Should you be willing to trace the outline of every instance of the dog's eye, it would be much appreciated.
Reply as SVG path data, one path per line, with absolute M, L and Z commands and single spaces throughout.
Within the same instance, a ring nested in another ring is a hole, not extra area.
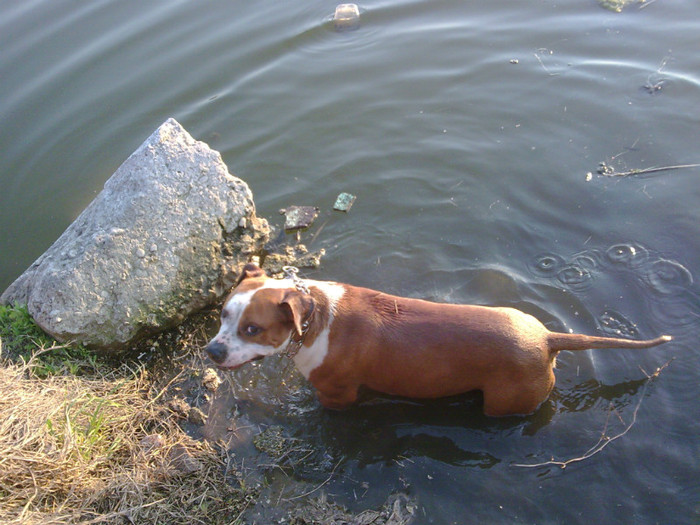
M 245 327 L 243 331 L 243 334 L 250 337 L 258 335 L 262 330 L 262 328 L 258 326 L 251 324 Z

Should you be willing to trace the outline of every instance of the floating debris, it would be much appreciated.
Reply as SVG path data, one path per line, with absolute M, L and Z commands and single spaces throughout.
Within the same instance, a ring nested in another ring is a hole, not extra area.
M 356 196 L 348 193 L 342 192 L 344 193 L 339 194 L 337 198 L 333 207 L 334 210 L 345 212 L 348 212 L 356 199 Z
M 284 228 L 287 233 L 305 229 L 312 225 L 318 216 L 320 211 L 319 208 L 311 206 L 293 206 L 280 210 L 281 214 L 285 215 L 285 224 Z
M 673 170 L 695 168 L 700 167 L 700 163 L 657 167 L 634 169 L 622 172 L 617 172 L 614 167 L 610 166 L 605 161 L 600 162 L 596 172 L 600 175 L 611 177 L 624 177 L 636 175 L 642 175 L 659 172 Z M 590 180 L 589 173 L 587 175 L 586 181 Z
M 599 163 L 597 170 L 596 170 L 598 174 L 603 175 L 610 176 L 615 174 L 615 170 L 614 167 L 610 166 L 604 161 L 603 161 Z
M 350 3 L 346 4 L 339 4 L 336 8 L 333 20 L 335 29 L 339 31 L 344 31 L 358 29 L 360 22 L 360 14 L 358 6 L 355 4 Z
M 646 91 L 648 94 L 653 95 L 659 94 L 663 88 L 664 83 L 666 79 L 662 79 L 656 82 L 649 80 L 641 88 Z

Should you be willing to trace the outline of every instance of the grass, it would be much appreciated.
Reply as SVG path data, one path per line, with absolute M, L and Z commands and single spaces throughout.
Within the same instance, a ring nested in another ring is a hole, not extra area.
M 85 372 L 94 372 L 99 366 L 97 357 L 83 346 L 79 345 L 61 345 L 46 334 L 36 325 L 27 310 L 26 306 L 17 305 L 13 306 L 0 305 L 0 355 L 13 361 L 19 360 L 25 362 L 32 358 L 32 369 L 34 374 L 39 377 L 46 377 L 50 375 L 67 374 L 78 375 Z
M 0 524 L 142 523 L 233 523 L 251 496 L 226 475 L 227 465 L 220 453 L 208 443 L 191 439 L 180 427 L 146 369 L 124 365 L 116 368 L 100 362 L 84 348 L 58 344 L 39 330 L 23 308 L 0 307 L 0 347 L 2 353 L 0 371 L 0 464 Z

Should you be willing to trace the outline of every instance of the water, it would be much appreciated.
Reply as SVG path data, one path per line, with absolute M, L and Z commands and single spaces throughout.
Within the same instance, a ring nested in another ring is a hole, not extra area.
M 317 205 L 324 211 L 307 241 L 324 225 L 311 247 L 328 250 L 321 269 L 308 277 L 346 281 L 404 295 L 454 302 L 513 305 L 536 315 L 552 329 L 649 337 L 670 332 L 676 341 L 653 350 L 564 353 L 560 356 L 555 393 L 536 414 L 525 418 L 488 419 L 481 415 L 478 395 L 418 404 L 382 399 L 338 415 L 319 408 L 311 388 L 281 358 L 237 372 L 231 383 L 236 396 L 218 400 L 257 430 L 271 424 L 312 446 L 314 454 L 269 486 L 286 499 L 320 484 L 334 500 L 357 510 L 382 504 L 390 492 L 405 491 L 417 501 L 421 523 L 695 523 L 700 512 L 697 333 L 700 328 L 699 169 L 664 171 L 644 176 L 608 177 L 595 173 L 601 161 L 617 171 L 700 162 L 697 146 L 700 126 L 700 4 L 675 0 L 659 0 L 613 13 L 588 0 L 521 2 L 451 2 L 444 0 L 386 0 L 361 3 L 362 25 L 357 31 L 337 33 L 329 22 L 336 5 L 328 2 L 173 2 L 38 0 L 0 3 L 0 178 L 3 190 L 0 196 L 0 285 L 3 289 L 49 246 L 92 199 L 121 162 L 167 117 L 174 116 L 195 136 L 221 151 L 231 171 L 246 180 L 254 191 L 260 215 L 281 223 L 277 210 L 291 204 Z M 628 431 L 592 457 L 568 467 L 522 468 L 513 465 L 579 458 L 605 434 L 613 438 L 633 423 Z M 358 196 L 349 215 L 329 211 L 341 190 Z M 645 376 L 675 358 L 651 384 Z

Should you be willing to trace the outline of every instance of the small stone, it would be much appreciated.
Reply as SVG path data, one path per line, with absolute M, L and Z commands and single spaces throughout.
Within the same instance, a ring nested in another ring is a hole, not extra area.
M 144 258 L 146 254 L 145 252 L 146 251 L 141 248 L 138 248 L 136 252 L 137 257 L 140 258 Z
M 188 421 L 193 424 L 201 426 L 205 424 L 207 417 L 202 410 L 196 407 L 191 407 L 188 417 Z
M 339 194 L 332 209 L 339 211 L 348 212 L 356 199 L 356 196 L 344 192 Z
M 183 475 L 188 475 L 200 471 L 204 468 L 204 464 L 193 456 L 192 455 L 185 446 L 178 444 L 171 449 L 168 455 L 171 465 L 176 472 Z
M 360 22 L 360 14 L 358 6 L 356 4 L 349 3 L 337 5 L 333 20 L 335 29 L 340 31 L 358 29 Z
M 178 417 L 186 420 L 189 416 L 192 408 L 184 399 L 178 398 L 173 398 L 168 404 L 171 411 Z
M 142 453 L 149 454 L 165 446 L 166 442 L 161 434 L 151 434 L 142 438 L 139 443 Z
M 216 371 L 212 368 L 208 368 L 203 372 L 202 383 L 209 391 L 215 392 L 218 388 L 222 382 L 219 376 Z
M 319 208 L 310 206 L 292 206 L 281 211 L 285 216 L 285 224 L 284 228 L 286 232 L 291 232 L 305 229 L 311 226 L 319 214 Z

